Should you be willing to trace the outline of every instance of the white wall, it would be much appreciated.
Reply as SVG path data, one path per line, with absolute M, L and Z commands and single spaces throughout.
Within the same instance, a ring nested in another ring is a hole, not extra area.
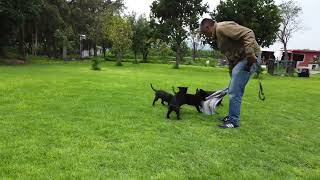
M 310 70 L 314 70 L 319 70 L 319 65 L 317 64 L 309 64 L 308 66 Z M 312 68 L 314 66 L 316 67 L 313 69 Z

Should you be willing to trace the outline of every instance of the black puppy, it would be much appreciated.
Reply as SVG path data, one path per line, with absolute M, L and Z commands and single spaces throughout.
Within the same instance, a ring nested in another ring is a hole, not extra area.
M 201 96 L 205 101 L 206 97 L 207 97 L 211 95 L 217 91 L 206 91 L 202 89 L 197 89 L 196 91 L 196 95 L 197 95 Z M 223 98 L 222 100 L 221 98 L 221 101 L 216 105 L 219 106 L 223 106 L 222 103 Z
M 179 88 L 179 92 L 175 93 L 175 95 L 172 99 L 169 104 L 167 115 L 167 118 L 170 119 L 170 115 L 172 111 L 175 111 L 177 116 L 178 121 L 180 118 L 180 107 L 185 104 L 193 106 L 195 106 L 198 112 L 201 113 L 200 108 L 201 106 L 202 108 L 201 101 L 205 100 L 198 95 L 187 94 L 188 87 L 177 87 Z
M 211 95 L 217 91 L 206 91 L 202 89 L 197 89 L 196 92 L 196 94 L 202 97 L 203 98 L 205 98 Z
M 161 99 L 161 104 L 164 105 L 165 105 L 164 102 L 167 102 L 168 106 L 170 102 L 173 97 L 173 95 L 165 91 L 161 90 L 156 90 L 152 85 L 151 83 L 150 85 L 152 89 L 155 93 L 155 97 L 152 105 L 154 106 L 156 101 L 158 101 L 158 99 Z

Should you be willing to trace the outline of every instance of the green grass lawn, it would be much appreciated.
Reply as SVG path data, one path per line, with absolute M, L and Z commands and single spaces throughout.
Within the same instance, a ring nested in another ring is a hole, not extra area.
M 184 66 L 178 70 L 173 69 L 168 65 L 144 64 L 135 65 L 128 63 L 120 68 L 109 62 L 102 64 L 102 71 L 90 71 L 90 63 L 47 63 L 43 62 L 19 66 L 0 66 L 0 178 L 45 179 L 95 178 L 138 179 L 217 179 L 292 179 L 297 178 L 320 179 L 320 76 L 312 77 L 308 79 L 264 76 L 263 83 L 267 100 L 263 102 L 259 101 L 257 80 L 253 79 L 249 82 L 243 101 L 241 128 L 224 130 L 217 128 L 218 120 L 226 115 L 228 108 L 228 99 L 224 99 L 224 106 L 218 109 L 219 115 L 209 116 L 196 113 L 195 108 L 184 106 L 182 110 L 182 121 L 175 120 L 175 113 L 170 121 L 165 116 L 167 109 L 159 103 L 154 107 L 150 106 L 154 95 L 149 85 L 151 81 L 156 88 L 171 90 L 171 86 L 189 86 L 191 94 L 198 88 L 213 90 L 222 89 L 228 85 L 229 79 L 227 69 Z

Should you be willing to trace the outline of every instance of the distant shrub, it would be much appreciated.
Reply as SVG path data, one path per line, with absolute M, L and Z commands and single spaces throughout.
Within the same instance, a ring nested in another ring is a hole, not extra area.
M 216 67 L 218 65 L 218 61 L 216 60 L 209 60 L 209 66 L 212 67 Z
M 94 58 L 93 60 L 92 58 L 92 68 L 91 69 L 96 71 L 100 71 L 101 70 L 100 65 L 99 67 L 100 61 L 98 59 Z
M 115 57 L 110 56 L 106 56 L 105 59 L 105 61 L 115 61 Z
M 173 67 L 171 68 L 175 69 L 179 69 L 179 66 L 177 64 L 173 64 Z
M 193 65 L 194 63 L 192 59 L 187 59 L 185 62 L 186 65 Z
M 123 66 L 122 62 L 121 61 L 117 61 L 116 64 L 116 66 Z

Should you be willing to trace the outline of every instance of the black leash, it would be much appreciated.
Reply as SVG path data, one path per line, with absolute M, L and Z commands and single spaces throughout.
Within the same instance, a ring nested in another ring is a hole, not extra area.
M 263 88 L 261 80 L 260 73 L 257 73 L 257 75 L 259 82 L 259 99 L 263 101 L 265 100 L 265 95 L 263 89 Z

